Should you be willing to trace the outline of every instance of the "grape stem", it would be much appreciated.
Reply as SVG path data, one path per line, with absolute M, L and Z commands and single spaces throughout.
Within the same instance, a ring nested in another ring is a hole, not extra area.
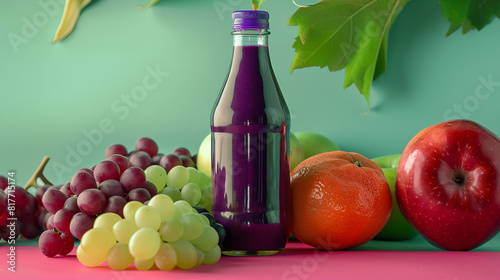
M 39 188 L 38 183 L 37 185 L 37 180 L 39 177 L 42 181 L 42 182 L 48 185 L 54 185 L 44 176 L 43 171 L 47 163 L 50 158 L 47 156 L 45 156 L 33 175 L 32 176 L 28 181 L 24 187 L 25 191 L 26 190 L 32 186 Z

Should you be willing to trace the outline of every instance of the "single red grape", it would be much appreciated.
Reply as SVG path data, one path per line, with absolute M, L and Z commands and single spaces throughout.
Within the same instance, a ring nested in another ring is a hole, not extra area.
M 183 166 L 186 167 L 195 167 L 195 164 L 194 161 L 191 159 L 192 158 L 185 155 L 180 155 L 179 157 L 181 160 Z
M 142 188 L 135 188 L 128 193 L 127 197 L 127 201 L 138 201 L 142 203 L 143 203 L 151 199 L 151 195 L 150 194 L 146 189 Z
M 98 189 L 102 191 L 105 194 L 106 198 L 117 195 L 120 196 L 124 196 L 124 189 L 120 182 L 116 180 L 106 180 L 99 185 Z
M 120 178 L 120 168 L 116 162 L 109 160 L 105 160 L 103 161 L 97 165 L 94 171 L 94 177 L 95 179 L 99 184 L 107 180 L 119 180 Z
M 190 152 L 187 148 L 182 147 L 178 147 L 180 148 L 175 149 L 173 153 L 174 154 L 178 156 L 184 155 L 188 157 L 191 157 L 191 153 Z
M 105 156 L 106 158 L 112 155 L 117 154 L 125 156 L 127 155 L 127 151 L 126 147 L 120 144 L 116 144 L 109 146 L 105 151 Z
M 115 154 L 108 157 L 106 158 L 109 160 L 113 161 L 117 164 L 118 164 L 120 171 L 120 175 L 127 169 L 131 166 L 130 165 L 129 160 L 125 156 L 117 154 Z
M 156 187 L 152 182 L 148 181 L 147 181 L 140 187 L 146 189 L 149 193 L 151 197 L 154 197 L 158 192 L 158 191 Z
M 48 257 L 53 257 L 57 255 L 61 250 L 63 246 L 61 236 L 56 232 L 52 230 L 45 230 L 41 235 L 39 239 L 39 248 L 42 253 L 43 254 Z
M 71 190 L 75 195 L 79 195 L 82 192 L 87 189 L 90 189 L 97 188 L 97 186 L 94 176 L 87 172 L 77 172 L 72 178 L 70 182 L 70 186 Z
M 111 212 L 117 214 L 123 218 L 124 217 L 123 213 L 123 209 L 125 205 L 128 201 L 122 196 L 115 195 L 108 198 L 106 204 L 104 208 L 103 213 L 107 213 Z
M 80 210 L 88 215 L 93 216 L 99 214 L 104 208 L 106 204 L 106 197 L 102 191 L 98 189 L 87 189 L 78 195 L 77 204 Z
M 74 239 L 72 235 L 70 234 L 61 233 L 61 242 L 62 240 L 61 246 L 62 244 L 61 249 L 59 253 L 59 255 L 64 256 L 68 255 L 74 248 Z
M 124 189 L 125 193 L 129 192 L 133 189 L 140 187 L 146 182 L 146 176 L 143 170 L 139 167 L 130 167 L 123 173 L 120 179 L 120 183 L 121 183 Z
M 71 221 L 70 225 L 70 229 L 71 233 L 75 238 L 80 239 L 82 238 L 83 234 L 92 228 L 94 223 L 95 218 L 92 217 L 82 212 L 79 212 L 74 215 Z
M 155 141 L 149 138 L 145 137 L 138 139 L 135 145 L 135 146 L 136 151 L 143 151 L 148 153 L 151 157 L 155 156 L 158 152 L 158 146 Z
M 59 190 L 55 189 L 51 189 L 49 188 L 44 194 L 42 198 L 42 202 L 45 209 L 49 211 L 50 213 L 55 214 L 56 212 L 64 207 L 64 204 L 67 199 L 67 197 L 64 193 Z
M 152 160 L 150 155 L 147 153 L 143 151 L 139 151 L 131 155 L 129 160 L 130 166 L 135 166 L 139 167 L 144 170 L 152 164 Z
M 167 171 L 167 174 L 174 166 L 181 165 L 182 165 L 182 161 L 181 160 L 177 155 L 173 154 L 167 154 L 162 157 L 160 161 L 160 165 Z
M 54 216 L 54 225 L 56 229 L 63 233 L 70 234 L 71 234 L 70 229 L 70 224 L 71 220 L 75 214 L 71 210 L 63 208 L 63 209 L 59 210 Z

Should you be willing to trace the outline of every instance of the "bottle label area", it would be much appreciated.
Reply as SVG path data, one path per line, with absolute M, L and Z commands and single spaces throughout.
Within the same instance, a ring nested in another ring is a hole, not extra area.
M 224 226 L 228 233 L 225 245 L 228 250 L 236 249 L 244 239 L 247 244 L 244 248 L 265 249 L 276 249 L 275 245 L 281 246 L 286 240 L 286 230 L 284 224 L 284 210 L 282 201 L 289 183 L 289 171 L 288 158 L 286 147 L 286 123 L 279 126 L 255 125 L 234 125 L 222 127 L 212 127 L 213 136 L 212 153 L 213 206 L 212 212 L 218 222 Z

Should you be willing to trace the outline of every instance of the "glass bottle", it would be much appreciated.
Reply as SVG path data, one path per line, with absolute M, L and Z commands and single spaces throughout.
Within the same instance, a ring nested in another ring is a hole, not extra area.
M 268 47 L 269 23 L 269 14 L 264 11 L 235 11 L 232 16 L 233 20 L 233 54 L 230 69 L 219 96 L 213 108 L 211 117 L 212 157 L 212 215 L 226 228 L 226 238 L 221 252 L 226 255 L 268 255 L 276 253 L 285 247 L 289 233 L 286 223 L 286 195 L 290 182 L 289 156 L 290 134 L 290 114 L 271 66 Z

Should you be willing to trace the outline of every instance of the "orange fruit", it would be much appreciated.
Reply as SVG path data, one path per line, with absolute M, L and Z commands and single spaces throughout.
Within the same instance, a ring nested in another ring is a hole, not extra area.
M 291 173 L 290 198 L 290 219 L 291 233 L 302 242 L 320 249 L 331 250 L 339 250 L 359 246 L 369 241 L 379 233 L 389 219 L 392 208 L 391 192 L 382 170 L 376 163 L 356 153 L 350 153 L 342 151 L 336 151 L 319 154 L 309 158 L 300 163 Z

